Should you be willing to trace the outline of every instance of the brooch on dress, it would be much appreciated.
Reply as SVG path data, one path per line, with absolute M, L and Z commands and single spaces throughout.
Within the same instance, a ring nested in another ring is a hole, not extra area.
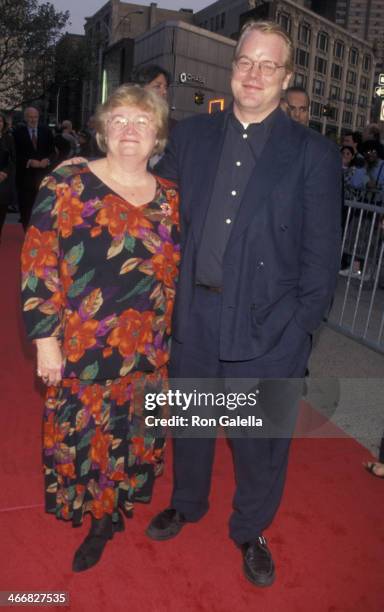
M 172 213 L 172 209 L 169 203 L 168 202 L 160 204 L 160 207 L 164 215 L 170 216 Z

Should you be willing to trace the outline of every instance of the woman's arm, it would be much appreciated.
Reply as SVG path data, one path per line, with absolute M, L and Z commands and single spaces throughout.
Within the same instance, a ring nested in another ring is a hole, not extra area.
M 57 337 L 48 337 L 34 340 L 37 351 L 37 375 L 41 377 L 44 383 L 48 385 L 58 385 L 62 378 L 63 359 L 60 342 Z
M 44 179 L 41 186 L 35 203 L 30 226 L 26 234 L 21 256 L 22 282 L 22 302 L 23 316 L 28 337 L 35 342 L 37 349 L 37 372 L 47 384 L 56 384 L 61 380 L 63 361 L 60 341 L 62 334 L 62 316 L 64 301 L 64 296 L 59 273 L 60 259 L 58 230 L 57 226 L 56 187 L 57 176 L 51 175 Z

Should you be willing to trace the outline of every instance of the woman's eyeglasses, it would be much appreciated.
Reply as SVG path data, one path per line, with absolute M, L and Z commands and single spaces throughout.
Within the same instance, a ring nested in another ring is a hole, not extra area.
M 136 131 L 140 133 L 145 133 L 152 125 L 151 119 L 145 116 L 138 116 L 133 119 L 129 119 L 125 117 L 121 116 L 116 116 L 108 120 L 108 124 L 112 130 L 118 133 L 122 132 L 124 130 L 131 124 Z

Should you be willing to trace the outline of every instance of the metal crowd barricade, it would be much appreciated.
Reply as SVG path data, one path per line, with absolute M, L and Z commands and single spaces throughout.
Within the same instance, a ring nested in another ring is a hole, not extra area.
M 358 190 L 346 189 L 344 204 L 344 228 L 342 244 L 342 260 L 346 268 L 340 271 L 339 279 L 332 306 L 328 318 L 328 324 L 335 329 L 362 342 L 372 348 L 384 353 L 384 192 L 380 190 Z

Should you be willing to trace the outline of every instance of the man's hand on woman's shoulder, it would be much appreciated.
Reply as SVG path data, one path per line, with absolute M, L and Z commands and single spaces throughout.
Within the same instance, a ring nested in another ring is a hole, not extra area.
M 63 167 L 85 163 L 88 163 L 88 159 L 87 159 L 83 157 L 73 157 L 73 158 L 65 160 L 55 167 L 54 170 L 55 171 Z

